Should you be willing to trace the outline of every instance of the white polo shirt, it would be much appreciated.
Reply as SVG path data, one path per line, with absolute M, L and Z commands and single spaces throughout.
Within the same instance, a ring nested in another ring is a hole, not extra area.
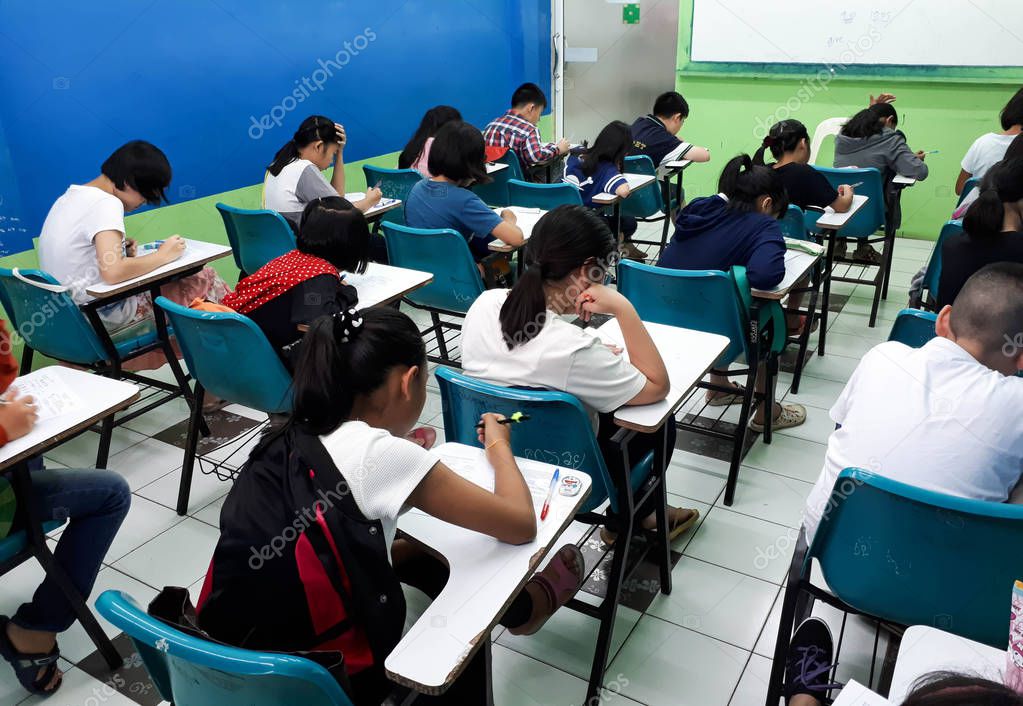
M 634 398 L 646 386 L 646 377 L 629 362 L 609 349 L 593 336 L 548 310 L 545 325 L 533 339 L 510 350 L 504 340 L 499 320 L 500 310 L 510 290 L 497 289 L 484 292 L 469 309 L 462 328 L 461 343 L 463 373 L 498 385 L 539 388 L 566 392 L 577 397 L 588 410 L 596 430 L 597 413 L 614 411 Z
M 896 342 L 880 343 L 864 356 L 829 414 L 840 427 L 829 438 L 823 471 L 808 498 L 803 517 L 808 539 L 812 539 L 841 469 L 858 467 L 907 484 L 955 496 L 997 502 L 1007 501 L 1023 470 L 1023 378 L 1005 376 L 983 365 L 953 341 L 938 336 L 917 350 Z
M 1002 160 L 1009 146 L 1015 139 L 1017 135 L 1006 135 L 998 133 L 988 133 L 981 136 L 974 141 L 961 162 L 961 167 L 975 177 L 982 178 L 993 165 Z

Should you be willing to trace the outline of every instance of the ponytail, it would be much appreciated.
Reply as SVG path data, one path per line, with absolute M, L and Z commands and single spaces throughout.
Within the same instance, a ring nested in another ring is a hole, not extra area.
M 1005 204 L 1023 201 L 1023 156 L 1002 160 L 992 166 L 982 180 L 979 189 L 979 196 L 970 207 L 963 220 L 963 229 L 971 239 L 993 238 L 1002 232 L 1005 214 Z
M 787 210 L 789 201 L 786 189 L 780 175 L 773 169 L 763 165 L 757 165 L 749 155 L 742 154 L 735 157 L 726 164 L 719 178 L 718 190 L 728 198 L 728 208 L 747 213 L 758 212 L 758 200 L 765 196 L 772 199 L 774 217 L 780 217 Z
M 769 147 L 770 148 L 773 143 L 772 138 L 766 136 L 762 144 L 753 155 L 752 160 L 752 164 L 755 166 L 767 166 L 764 158 L 765 153 Z
M 376 307 L 358 311 L 353 309 L 318 318 L 303 337 L 293 380 L 294 404 L 293 421 L 309 433 L 320 435 L 332 432 L 349 419 L 357 398 L 371 394 L 384 385 L 392 368 L 419 366 L 421 374 L 426 375 L 426 348 L 418 329 L 407 315 L 388 307 Z
M 276 154 L 271 164 L 267 167 L 267 171 L 274 176 L 279 176 L 284 167 L 298 159 L 300 150 L 309 145 L 321 141 L 329 143 L 338 141 L 335 125 L 333 120 L 324 116 L 310 116 L 303 121 L 293 136 Z
M 776 160 L 781 158 L 785 153 L 795 151 L 803 139 L 809 141 L 809 134 L 804 124 L 797 120 L 784 120 L 773 125 L 764 139 L 761 146 L 753 156 L 752 163 L 756 166 L 765 166 L 764 155 L 769 148 L 772 155 Z
M 615 239 L 605 221 L 591 209 L 576 205 L 565 205 L 549 211 L 535 225 L 524 251 L 526 269 L 509 293 L 500 311 L 500 321 L 503 336 L 509 351 L 534 339 L 546 324 L 547 310 L 545 283 L 562 281 L 580 267 L 592 263 L 593 272 L 586 272 L 590 282 L 600 281 L 616 255 Z

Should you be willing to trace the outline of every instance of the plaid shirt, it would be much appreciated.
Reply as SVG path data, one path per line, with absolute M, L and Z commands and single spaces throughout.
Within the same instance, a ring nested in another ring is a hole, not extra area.
M 513 151 L 524 165 L 531 165 L 548 161 L 558 156 L 559 152 L 555 144 L 545 144 L 541 142 L 538 127 L 510 110 L 508 112 L 489 123 L 484 131 L 485 142 L 488 146 L 507 147 Z

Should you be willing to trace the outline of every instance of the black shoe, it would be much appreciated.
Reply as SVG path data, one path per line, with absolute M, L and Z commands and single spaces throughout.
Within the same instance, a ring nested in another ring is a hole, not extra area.
M 835 244 L 833 258 L 835 261 L 844 260 L 847 255 L 847 241 L 843 239 L 838 239 Z
M 786 703 L 794 696 L 801 694 L 809 695 L 824 704 L 829 691 L 841 685 L 829 682 L 829 675 L 833 667 L 833 641 L 830 629 L 824 621 L 812 617 L 805 620 L 795 632 L 790 643 L 785 676 L 785 692 Z

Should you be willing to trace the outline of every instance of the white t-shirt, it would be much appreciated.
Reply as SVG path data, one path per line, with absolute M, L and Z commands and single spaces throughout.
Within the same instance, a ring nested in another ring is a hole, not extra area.
M 841 469 L 858 467 L 907 484 L 955 496 L 997 502 L 1007 501 L 1023 470 L 1023 378 L 1007 377 L 985 366 L 952 341 L 938 336 L 917 350 L 895 341 L 876 345 L 862 359 L 829 414 L 840 427 L 829 438 L 823 471 L 808 498 L 803 517 L 808 539 L 812 539 Z
M 1003 159 L 1007 149 L 1017 135 L 1007 135 L 995 133 L 988 133 L 976 139 L 967 152 L 961 163 L 962 169 L 976 177 L 982 178 L 993 165 Z
M 65 193 L 56 200 L 45 219 L 39 238 L 38 253 L 40 268 L 54 277 L 63 285 L 68 286 L 73 300 L 80 305 L 93 299 L 86 292 L 87 288 L 102 282 L 94 239 L 97 234 L 104 231 L 115 231 L 125 235 L 124 206 L 118 198 L 93 186 L 71 185 Z M 100 312 L 104 320 L 111 324 L 121 324 L 133 319 L 138 303 L 134 297 L 102 308 Z
M 356 505 L 368 520 L 380 520 L 389 551 L 394 539 L 399 516 L 409 509 L 406 504 L 410 495 L 440 459 L 437 454 L 403 438 L 395 437 L 385 430 L 372 427 L 361 421 L 349 421 L 331 433 L 319 438 L 348 485 Z
M 540 388 L 562 391 L 576 396 L 590 412 L 596 430 L 597 412 L 612 412 L 632 399 L 645 387 L 646 377 L 621 356 L 614 353 L 594 337 L 548 310 L 546 324 L 534 339 L 508 350 L 500 327 L 499 314 L 509 290 L 498 289 L 484 292 L 469 309 L 463 324 L 461 342 L 463 373 L 498 385 Z
M 338 196 L 337 192 L 319 169 L 310 160 L 298 159 L 285 166 L 277 177 L 267 173 L 265 181 L 264 192 L 265 207 L 278 212 L 283 216 L 297 225 L 306 205 L 317 198 Z

